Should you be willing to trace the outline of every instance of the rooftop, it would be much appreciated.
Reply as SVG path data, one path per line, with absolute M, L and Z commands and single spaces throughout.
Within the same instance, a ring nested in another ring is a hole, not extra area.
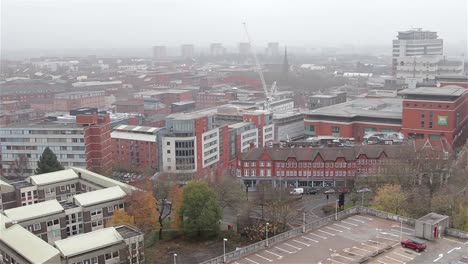
M 105 188 L 109 187 L 113 187 L 117 186 L 121 188 L 125 193 L 129 194 L 133 191 L 139 190 L 137 188 L 127 184 L 121 182 L 110 178 L 90 171 L 82 168 L 73 167 L 72 169 L 83 179 L 93 183 L 101 186 Z
M 113 128 L 115 130 L 119 130 L 131 132 L 139 132 L 150 133 L 154 134 L 159 130 L 162 128 L 155 127 L 141 126 L 124 125 L 120 125 Z
M 61 252 L 64 257 L 70 257 L 85 253 L 92 251 L 121 243 L 123 240 L 122 236 L 116 230 L 113 226 L 88 233 L 78 235 L 61 240 L 55 242 L 56 247 Z
M 397 93 L 400 95 L 418 95 L 439 96 L 453 96 L 458 97 L 464 94 L 467 90 L 467 89 L 459 86 L 451 85 L 447 85 L 449 86 L 439 87 L 421 87 L 410 89 L 406 89 L 399 92 Z
M 231 125 L 230 123 L 229 128 L 236 129 L 243 128 L 241 127 L 252 125 L 252 123 L 250 122 L 240 122 L 232 124 Z
M 435 224 L 438 223 L 443 220 L 449 217 L 445 215 L 441 215 L 436 213 L 430 213 L 416 220 L 418 221 L 431 224 Z
M 76 172 L 71 169 L 67 169 L 65 170 L 64 170 L 53 172 L 37 175 L 31 176 L 27 179 L 31 184 L 38 185 L 38 186 L 56 183 L 65 181 L 74 180 L 79 178 Z
M 128 132 L 114 131 L 112 132 L 111 133 L 111 138 L 116 139 L 123 139 L 140 141 L 155 142 L 157 141 L 156 135 L 152 134 L 148 134 L 134 133 Z
M 142 233 L 135 229 L 128 226 L 122 225 L 124 226 L 121 226 L 115 227 L 116 231 L 125 239 L 133 237 L 140 235 L 142 235 Z
M 320 108 L 306 112 L 306 114 L 311 115 L 325 115 L 341 117 L 354 117 L 358 116 L 375 117 L 386 118 L 401 119 L 402 113 L 402 99 L 398 98 L 364 98 L 356 100 Z
M 115 187 L 110 187 L 103 189 L 93 191 L 75 195 L 74 199 L 79 205 L 84 206 L 89 206 L 119 199 L 126 197 L 126 193 L 118 186 L 113 186 Z
M 10 209 L 4 211 L 4 214 L 12 220 L 15 220 L 19 222 L 26 221 L 28 220 L 64 212 L 64 209 L 57 200 L 50 200 L 48 201 L 42 202 L 26 206 L 23 206 Z
M 7 228 L 5 224 L 11 221 L 9 218 L 0 214 L 0 241 L 5 244 L 16 252 L 18 252 L 26 259 L 31 263 L 52 263 L 49 261 L 60 261 L 59 256 L 58 258 L 60 252 L 57 249 L 45 242 L 40 238 L 35 235 L 19 225 L 15 224 Z

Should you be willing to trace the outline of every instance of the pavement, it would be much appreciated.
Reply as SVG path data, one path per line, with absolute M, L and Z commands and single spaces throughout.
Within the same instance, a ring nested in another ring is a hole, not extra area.
M 354 215 L 345 219 L 331 223 L 318 229 L 312 230 L 277 244 L 272 245 L 260 251 L 228 263 L 237 264 L 265 264 L 270 263 L 287 264 L 296 263 L 339 264 L 358 263 L 363 261 L 367 263 L 390 264 L 423 263 L 448 263 L 458 261 L 458 263 L 468 263 L 464 256 L 468 255 L 468 241 L 452 237 L 446 236 L 434 241 L 427 241 L 427 250 L 419 253 L 409 249 L 402 248 L 399 241 L 403 239 L 414 238 L 414 228 L 404 225 L 400 226 L 399 222 L 383 219 L 368 215 Z

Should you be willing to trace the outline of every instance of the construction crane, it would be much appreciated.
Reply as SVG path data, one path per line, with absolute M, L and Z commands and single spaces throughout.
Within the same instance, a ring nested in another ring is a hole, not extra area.
M 270 103 L 272 102 L 273 98 L 273 94 L 276 93 L 276 80 L 275 83 L 274 81 L 270 90 L 268 90 L 264 77 L 260 63 L 256 54 L 253 50 L 253 47 L 252 40 L 249 33 L 247 27 L 247 23 L 243 22 L 244 29 L 250 46 L 250 51 L 252 54 L 255 62 L 255 66 L 256 70 L 259 75 L 261 82 L 262 87 L 264 91 L 266 97 L 265 106 L 265 110 L 270 110 Z

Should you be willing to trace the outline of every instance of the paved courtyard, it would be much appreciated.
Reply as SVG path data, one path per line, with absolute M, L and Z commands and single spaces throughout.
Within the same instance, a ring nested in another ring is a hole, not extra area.
M 424 263 L 449 263 L 453 261 L 460 261 L 457 263 L 468 263 L 464 256 L 468 255 L 468 241 L 446 236 L 435 241 L 427 241 L 427 250 L 419 253 L 409 249 L 401 248 L 400 239 L 414 238 L 414 228 L 396 222 L 367 215 L 354 215 L 347 218 L 299 235 L 278 244 L 271 245 L 267 248 L 232 262 L 230 264 L 262 264 L 273 263 L 284 264 L 299 263 L 338 264 L 357 263 L 367 258 L 367 263 L 389 264 Z

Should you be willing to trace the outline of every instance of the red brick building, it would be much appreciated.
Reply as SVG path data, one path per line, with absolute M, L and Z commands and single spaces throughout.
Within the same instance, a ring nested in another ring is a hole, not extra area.
M 229 103 L 229 101 L 235 100 L 237 99 L 237 95 L 236 94 L 231 92 L 223 93 L 201 92 L 197 94 L 196 103 L 197 110 L 198 109 L 203 109 L 210 108 L 218 106 Z
M 138 126 L 121 125 L 114 128 L 114 130 L 111 134 L 112 142 L 112 149 L 114 160 L 114 167 L 117 168 L 130 170 L 145 171 L 149 170 L 154 171 L 156 170 L 158 166 L 157 145 L 156 134 L 159 128 Z
M 113 103 L 115 107 L 115 112 L 118 113 L 138 113 L 142 115 L 144 115 L 144 100 L 142 99 L 132 99 L 130 100 L 120 100 Z
M 101 109 L 106 107 L 106 100 L 105 91 L 80 91 L 76 92 L 70 92 L 55 94 L 53 102 L 55 111 L 69 111 L 73 109 L 86 107 L 90 107 L 97 108 Z
M 465 143 L 468 136 L 468 90 L 462 87 L 456 86 L 437 87 L 423 87 L 412 89 L 407 89 L 398 93 L 404 97 L 403 104 L 403 108 L 402 133 L 407 137 L 424 139 L 428 138 L 433 139 L 445 138 L 449 143 L 457 146 Z

